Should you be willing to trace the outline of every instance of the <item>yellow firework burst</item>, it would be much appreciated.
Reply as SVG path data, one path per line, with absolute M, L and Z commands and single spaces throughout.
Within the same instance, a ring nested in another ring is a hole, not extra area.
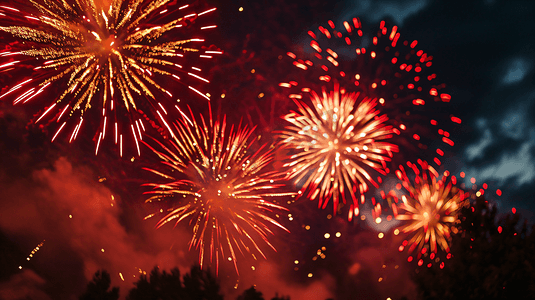
M 200 28 L 192 23 L 202 23 L 203 16 L 215 10 L 215 8 L 196 13 L 191 5 L 180 5 L 168 0 L 78 0 L 74 1 L 28 0 L 30 5 L 21 3 L 13 7 L 1 6 L 0 11 L 5 16 L 0 23 L 0 30 L 8 33 L 19 39 L 12 43 L 13 49 L 0 54 L 8 62 L 0 65 L 0 71 L 4 72 L 24 66 L 34 65 L 32 76 L 12 86 L 0 96 L 13 95 L 15 104 L 28 102 L 54 85 L 60 90 L 54 100 L 45 108 L 35 122 L 41 121 L 46 115 L 51 116 L 49 123 L 55 122 L 58 128 L 52 140 L 65 128 L 69 115 L 74 122 L 69 140 L 75 139 L 83 123 L 84 116 L 91 107 L 101 119 L 95 138 L 98 145 L 106 136 L 106 130 L 115 131 L 115 144 L 122 143 L 121 135 L 127 134 L 135 139 L 136 146 L 144 128 L 142 119 L 163 122 L 168 110 L 177 104 L 174 100 L 163 104 L 158 99 L 158 92 L 172 97 L 171 92 L 157 83 L 159 77 L 180 82 L 190 91 L 207 99 L 206 95 L 193 86 L 208 81 L 200 75 L 200 61 L 220 52 L 199 49 L 204 39 L 190 35 L 198 34 L 195 30 L 208 29 L 216 26 L 209 24 Z M 34 62 L 24 61 L 24 57 L 36 58 Z
M 255 260 L 258 253 L 265 258 L 261 244 L 275 249 L 267 238 L 272 233 L 270 225 L 286 230 L 273 216 L 278 212 L 286 211 L 285 208 L 274 203 L 269 198 L 292 195 L 296 194 L 280 192 L 280 188 L 284 186 L 284 174 L 277 171 L 267 171 L 273 156 L 272 150 L 265 150 L 265 146 L 255 146 L 255 140 L 252 135 L 254 131 L 242 126 L 227 128 L 225 121 L 213 120 L 210 113 L 209 124 L 202 117 L 199 124 L 192 116 L 192 121 L 184 118 L 174 126 L 177 132 L 168 147 L 158 142 L 161 151 L 150 147 L 160 158 L 165 166 L 166 170 L 146 169 L 166 179 L 167 183 L 155 183 L 145 184 L 155 189 L 147 193 L 154 194 L 147 202 L 166 201 L 170 208 L 160 210 L 164 215 L 156 226 L 160 227 L 171 221 L 179 223 L 188 219 L 194 233 L 189 245 L 199 250 L 200 266 L 208 256 L 218 267 L 220 258 L 233 261 L 237 272 L 237 253 L 250 253 Z
M 280 133 L 282 146 L 292 149 L 293 153 L 285 166 L 290 168 L 287 178 L 293 180 L 297 184 L 302 184 L 301 193 L 309 191 L 306 196 L 312 200 L 319 197 L 319 207 L 325 208 L 330 198 L 333 197 L 334 209 L 336 214 L 340 194 L 345 204 L 346 190 L 352 197 L 351 211 L 356 210 L 359 205 L 355 194 L 361 193 L 361 203 L 365 200 L 363 195 L 368 189 L 368 182 L 377 185 L 368 171 L 373 170 L 385 174 L 386 165 L 393 153 L 398 151 L 398 147 L 386 141 L 392 136 L 392 126 L 384 125 L 388 118 L 384 115 L 379 116 L 379 111 L 375 110 L 376 99 L 361 97 L 360 93 L 346 93 L 340 90 L 339 86 L 335 85 L 334 90 L 329 92 L 324 89 L 321 95 L 310 90 L 312 107 L 299 100 L 295 100 L 299 110 L 282 117 L 291 124 Z
M 419 252 L 428 243 L 431 251 L 437 253 L 437 244 L 444 251 L 449 252 L 449 242 L 451 238 L 451 232 L 455 230 L 454 226 L 458 219 L 458 215 L 461 208 L 465 203 L 466 196 L 463 191 L 455 186 L 456 180 L 453 176 L 450 181 L 447 170 L 440 179 L 438 173 L 430 166 L 426 163 L 422 162 L 422 172 L 417 168 L 415 164 L 408 163 L 416 173 L 414 179 L 410 179 L 405 172 L 402 166 L 396 172 L 408 194 L 401 197 L 402 202 L 397 208 L 395 202 L 393 205 L 393 210 L 397 220 L 404 221 L 405 224 L 401 227 L 402 232 L 412 234 L 412 238 L 408 242 L 410 245 L 409 252 L 412 252 L 417 246 Z

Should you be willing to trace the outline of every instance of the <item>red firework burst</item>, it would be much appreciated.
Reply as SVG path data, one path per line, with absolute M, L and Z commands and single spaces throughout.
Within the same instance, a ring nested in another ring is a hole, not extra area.
M 342 93 L 358 93 L 364 99 L 371 99 L 378 103 L 376 110 L 385 114 L 382 124 L 389 127 L 392 135 L 382 141 L 391 144 L 393 149 L 402 149 L 401 153 L 413 153 L 428 149 L 428 143 L 438 147 L 433 151 L 429 151 L 435 164 L 440 165 L 444 152 L 441 145 L 437 146 L 436 139 L 450 146 L 454 145 L 449 132 L 442 129 L 432 132 L 429 125 L 438 126 L 437 118 L 442 117 L 445 102 L 449 102 L 451 98 L 448 94 L 438 92 L 445 86 L 436 82 L 436 74 L 431 71 L 433 57 L 423 51 L 417 49 L 418 41 L 402 41 L 397 27 L 388 28 L 382 21 L 375 36 L 368 36 L 363 33 L 361 23 L 357 17 L 350 22 L 343 22 L 343 27 L 339 30 L 331 20 L 327 28 L 320 26 L 318 32 L 309 31 L 310 41 L 310 48 L 286 53 L 296 68 L 280 86 L 287 89 L 291 99 L 314 99 L 314 95 L 321 90 L 333 90 L 334 86 L 339 86 Z M 389 172 L 388 165 L 381 163 L 375 170 L 384 175 Z M 461 123 L 459 118 L 449 115 L 445 118 L 454 123 Z M 375 184 L 371 176 L 366 176 L 365 182 Z M 353 206 L 351 215 L 358 213 L 357 207 Z M 383 180 L 378 176 L 378 183 Z
M 290 98 L 301 98 L 311 90 L 319 90 L 324 86 L 329 86 L 336 81 L 346 92 L 360 92 L 367 97 L 377 99 L 381 112 L 387 115 L 396 135 L 410 136 L 410 140 L 406 138 L 396 140 L 400 146 L 409 147 L 414 143 L 421 149 L 428 149 L 422 140 L 428 135 L 431 141 L 437 140 L 436 135 L 429 132 L 428 125 L 439 126 L 438 121 L 440 117 L 454 123 L 460 124 L 461 120 L 453 115 L 441 113 L 448 108 L 442 104 L 451 100 L 451 95 L 439 91 L 446 86 L 437 82 L 437 75 L 432 72 L 433 57 L 422 50 L 418 50 L 418 41 L 403 41 L 397 27 L 388 28 L 382 20 L 376 34 L 372 36 L 363 34 L 361 22 L 357 17 L 350 22 L 343 22 L 343 28 L 337 28 L 331 20 L 328 27 L 320 26 L 317 32 L 309 31 L 310 41 L 310 48 L 300 50 L 295 54 L 291 52 L 286 53 L 292 60 L 292 65 L 303 71 L 299 73 L 292 72 L 288 81 L 279 85 L 290 90 Z M 454 145 L 449 132 L 438 128 L 439 140 L 450 146 Z M 439 147 L 433 161 L 440 165 L 440 158 L 445 152 Z M 448 124 L 441 122 L 443 126 Z

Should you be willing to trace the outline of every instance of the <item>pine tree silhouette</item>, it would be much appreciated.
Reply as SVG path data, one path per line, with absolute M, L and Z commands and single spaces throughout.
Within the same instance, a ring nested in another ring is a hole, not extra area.
M 254 286 L 250 286 L 252 287 L 248 289 L 243 292 L 242 295 L 238 296 L 237 300 L 264 300 L 264 299 L 261 292 L 257 291 Z
M 78 298 L 81 300 L 119 300 L 119 287 L 114 287 L 110 290 L 111 283 L 111 279 L 109 273 L 104 270 L 100 270 L 95 273 L 92 281 L 87 284 L 87 290 Z

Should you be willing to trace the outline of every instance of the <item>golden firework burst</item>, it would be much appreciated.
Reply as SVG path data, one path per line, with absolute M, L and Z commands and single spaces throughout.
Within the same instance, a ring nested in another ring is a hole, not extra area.
M 73 1 L 29 0 L 31 7 L 20 4 L 14 7 L 2 6 L 0 10 L 7 15 L 0 23 L 0 30 L 20 39 L 12 43 L 13 49 L 0 54 L 5 59 L 11 59 L 8 63 L 0 65 L 0 71 L 7 71 L 22 66 L 34 65 L 32 76 L 10 87 L 0 98 L 12 94 L 15 98 L 14 103 L 26 103 L 54 85 L 61 90 L 51 103 L 44 109 L 35 122 L 43 120 L 46 115 L 52 115 L 50 122 L 56 121 L 57 129 L 53 141 L 64 128 L 68 117 L 76 124 L 69 135 L 71 141 L 77 137 L 88 110 L 93 107 L 102 120 L 96 134 L 97 146 L 106 136 L 106 130 L 115 130 L 115 142 L 122 149 L 122 134 L 132 135 L 137 146 L 145 127 L 142 122 L 148 120 L 165 122 L 166 109 L 174 108 L 176 101 L 163 102 L 158 97 L 158 93 L 173 97 L 172 92 L 157 83 L 158 77 L 179 81 L 192 93 L 209 98 L 194 86 L 209 81 L 200 74 L 200 60 L 207 59 L 220 51 L 200 50 L 203 39 L 198 37 L 176 38 L 193 35 L 192 24 L 215 8 L 196 13 L 190 5 L 179 5 L 169 0 L 79 0 Z M 35 58 L 35 62 L 25 62 L 21 56 Z M 208 29 L 216 27 L 211 24 L 197 29 Z
M 377 185 L 369 171 L 373 169 L 385 175 L 386 162 L 390 160 L 392 153 L 398 151 L 398 147 L 386 141 L 392 136 L 392 127 L 385 124 L 388 118 L 375 109 L 378 100 L 364 97 L 359 93 L 346 93 L 335 84 L 334 91 L 327 92 L 324 88 L 320 96 L 312 90 L 310 92 L 312 108 L 300 100 L 294 99 L 299 109 L 283 117 L 290 124 L 280 134 L 281 144 L 293 152 L 285 166 L 290 168 L 287 177 L 303 187 L 300 192 L 310 191 L 306 196 L 312 200 L 319 197 L 319 207 L 325 208 L 330 198 L 333 198 L 334 210 L 336 214 L 341 194 L 344 204 L 347 190 L 352 198 L 351 210 L 358 208 L 358 202 L 355 194 L 360 193 L 362 203 L 364 199 L 363 195 L 368 189 L 368 183 Z

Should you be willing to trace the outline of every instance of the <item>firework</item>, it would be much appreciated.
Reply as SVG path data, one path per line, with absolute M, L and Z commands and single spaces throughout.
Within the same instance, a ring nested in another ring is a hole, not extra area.
M 300 193 L 308 192 L 307 197 L 312 200 L 319 198 L 318 206 L 325 208 L 330 198 L 333 197 L 334 211 L 336 215 L 340 194 L 345 204 L 347 190 L 353 200 L 350 211 L 354 211 L 359 206 L 355 195 L 358 189 L 361 195 L 361 201 L 364 201 L 364 194 L 368 189 L 367 181 L 378 186 L 368 171 L 373 169 L 385 175 L 385 162 L 390 160 L 393 152 L 398 152 L 398 147 L 385 141 L 392 137 L 392 126 L 384 125 L 387 118 L 376 110 L 377 100 L 363 97 L 358 93 L 346 93 L 335 86 L 334 90 L 329 92 L 324 89 L 321 96 L 311 91 L 312 108 L 299 100 L 295 100 L 299 110 L 282 117 L 292 125 L 286 127 L 280 134 L 281 144 L 295 151 L 284 166 L 291 168 L 286 179 L 292 179 L 298 184 L 304 180 Z
M 449 252 L 449 242 L 451 238 L 451 233 L 457 231 L 455 226 L 459 220 L 458 215 L 463 205 L 470 204 L 466 200 L 470 195 L 456 186 L 457 180 L 455 176 L 450 177 L 448 170 L 441 175 L 431 166 L 425 162 L 419 160 L 420 168 L 415 164 L 408 162 L 407 165 L 414 171 L 414 178 L 409 178 L 402 165 L 395 173 L 402 182 L 399 190 L 403 186 L 407 193 L 401 196 L 401 203 L 396 196 L 392 205 L 395 218 L 405 224 L 400 228 L 403 233 L 412 234 L 412 238 L 401 246 L 400 251 L 409 244 L 409 253 L 418 248 L 419 255 L 424 254 L 428 249 L 423 247 L 427 244 L 431 252 L 436 253 L 438 249 L 437 245 L 444 251 Z
M 38 244 L 31 252 L 27 257 L 26 260 L 29 261 L 30 261 L 43 246 L 46 240 L 44 240 Z M 19 266 L 19 269 L 22 269 L 22 266 Z
M 0 6 L 2 17 L 0 30 L 18 38 L 0 56 L 9 61 L 0 65 L 0 72 L 7 72 L 18 68 L 33 67 L 33 75 L 9 87 L 0 96 L 4 98 L 9 95 L 15 98 L 14 104 L 26 103 L 42 94 L 53 99 L 36 118 L 35 123 L 47 123 L 56 127 L 52 142 L 61 134 L 66 135 L 70 142 L 76 138 L 84 125 L 93 122 L 84 121 L 90 113 L 100 119 L 95 135 L 96 154 L 102 141 L 107 137 L 117 143 L 122 156 L 123 136 L 133 136 L 132 145 L 136 145 L 139 154 L 139 142 L 147 124 L 166 123 L 165 117 L 179 99 L 162 103 L 159 93 L 172 99 L 172 93 L 156 82 L 177 81 L 192 94 L 183 94 L 184 97 L 196 96 L 208 99 L 196 86 L 209 81 L 200 74 L 202 61 L 220 52 L 200 49 L 203 39 L 196 36 L 201 30 L 215 28 L 212 24 L 196 28 L 214 8 L 195 13 L 193 6 L 176 4 L 170 0 L 86 0 L 74 1 L 30 0 L 31 7 L 21 4 L 15 7 Z M 55 86 L 53 97 L 48 90 Z
M 269 200 L 269 198 L 293 195 L 295 193 L 285 193 L 280 191 L 284 174 L 267 170 L 274 154 L 264 145 L 257 148 L 252 130 L 242 126 L 227 128 L 226 121 L 213 120 L 211 112 L 208 124 L 202 116 L 199 123 L 192 115 L 191 119 L 184 117 L 176 123 L 174 138 L 169 141 L 169 147 L 158 142 L 161 151 L 151 148 L 161 159 L 167 170 L 146 169 L 166 179 L 166 183 L 146 184 L 154 189 L 147 193 L 154 194 L 147 202 L 163 201 L 170 205 L 162 218 L 157 224 L 157 228 L 173 221 L 179 222 L 189 220 L 193 233 L 189 246 L 199 250 L 199 259 L 201 266 L 207 257 L 218 266 L 220 258 L 233 261 L 237 272 L 237 254 L 250 253 L 255 260 L 258 253 L 265 258 L 261 245 L 275 249 L 267 238 L 272 233 L 271 226 L 286 230 L 273 216 L 278 212 L 284 212 L 285 208 Z
M 451 96 L 439 91 L 446 86 L 437 82 L 437 75 L 432 71 L 433 57 L 417 47 L 419 42 L 403 40 L 396 26 L 388 28 L 383 20 L 375 34 L 365 34 L 360 19 L 355 18 L 348 22 L 342 22 L 343 26 L 339 29 L 331 20 L 326 27 L 321 26 L 315 31 L 309 31 L 309 47 L 286 53 L 295 69 L 280 86 L 289 92 L 290 98 L 303 98 L 313 90 L 329 89 L 336 83 L 349 93 L 360 92 L 361 96 L 376 99 L 379 104 L 377 109 L 388 116 L 387 125 L 391 125 L 394 135 L 391 142 L 403 149 L 394 159 L 399 163 L 407 153 L 421 152 L 431 146 L 437 148 L 426 152 L 433 156 L 431 160 L 439 166 L 444 152 L 444 142 L 448 147 L 454 145 L 449 132 L 442 129 L 454 123 L 461 123 L 460 119 L 448 113 L 444 102 L 450 102 Z

